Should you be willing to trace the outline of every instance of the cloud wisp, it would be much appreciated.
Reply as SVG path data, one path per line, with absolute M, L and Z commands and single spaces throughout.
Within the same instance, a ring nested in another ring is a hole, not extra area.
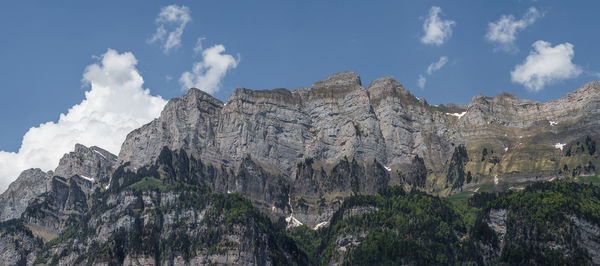
M 195 45 L 193 49 L 194 55 L 197 55 L 201 53 L 203 49 L 202 41 L 206 39 L 205 37 L 199 37 L 197 40 Z
M 499 20 L 488 24 L 488 30 L 485 36 L 488 41 L 494 43 L 496 46 L 495 50 L 501 50 L 507 52 L 516 52 L 519 50 L 515 45 L 516 37 L 518 33 L 534 23 L 544 15 L 532 6 L 528 10 L 521 19 L 517 20 L 513 15 L 502 15 Z
M 430 64 L 426 70 L 426 72 L 429 76 L 430 75 L 434 72 L 442 68 L 448 61 L 448 57 L 446 56 L 441 56 L 437 62 L 434 62 Z
M 538 40 L 532 45 L 533 49 L 522 64 L 517 65 L 511 73 L 511 80 L 524 86 L 530 91 L 541 91 L 546 85 L 579 76 L 582 72 L 581 68 L 573 63 L 574 51 L 574 46 L 569 42 L 552 46 L 549 42 Z
M 233 69 L 237 67 L 239 63 L 239 59 L 234 58 L 231 54 L 225 54 L 225 47 L 222 45 L 215 45 L 202 51 L 202 61 L 194 62 L 193 66 L 191 71 L 187 71 L 182 74 L 179 80 L 183 90 L 184 90 L 194 87 L 211 94 L 219 91 L 222 80 L 230 69 Z
M 429 65 L 425 71 L 426 75 L 431 75 L 436 71 L 440 70 L 448 61 L 448 57 L 446 56 L 441 56 L 438 61 L 434 62 Z M 422 89 L 424 90 L 427 79 L 425 76 L 419 74 L 417 82 L 417 86 Z
M 419 88 L 424 89 L 426 84 L 427 79 L 422 75 L 419 75 L 418 77 L 417 84 Z
M 123 141 L 128 133 L 157 117 L 167 102 L 159 96 L 152 96 L 148 89 L 143 89 L 143 79 L 136 68 L 137 61 L 133 54 L 128 52 L 122 53 L 110 49 L 101 56 L 101 62 L 90 65 L 86 68 L 82 80 L 86 85 L 90 85 L 91 89 L 85 92 L 85 99 L 70 108 L 67 113 L 61 114 L 57 122 L 50 121 L 29 129 L 23 138 L 18 152 L 10 152 L 0 151 L 0 191 L 4 191 L 13 180 L 24 170 L 35 167 L 45 171 L 52 170 L 57 166 L 60 158 L 66 153 L 73 150 L 75 144 L 80 143 L 87 146 L 99 146 L 113 153 L 117 154 Z
M 421 42 L 428 45 L 433 45 L 440 46 L 450 38 L 452 34 L 452 28 L 455 24 L 455 21 L 441 19 L 440 15 L 442 12 L 441 8 L 437 6 L 432 6 L 429 11 L 428 17 L 425 20 L 423 26 L 424 34 L 421 39 Z
M 181 46 L 181 40 L 185 26 L 186 27 L 187 23 L 191 21 L 191 13 L 189 8 L 185 6 L 169 5 L 170 6 L 163 7 L 155 21 L 157 25 L 156 31 L 148 41 L 149 43 L 162 42 L 164 54 L 168 54 L 171 50 Z

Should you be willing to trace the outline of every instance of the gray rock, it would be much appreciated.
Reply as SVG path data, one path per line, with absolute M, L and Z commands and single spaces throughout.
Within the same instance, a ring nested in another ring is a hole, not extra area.
M 430 106 L 425 100 L 416 98 L 398 82 L 388 77 L 375 80 L 367 87 L 362 86 L 359 76 L 352 72 L 340 72 L 307 88 L 264 90 L 237 89 L 224 103 L 197 89 L 191 89 L 183 97 L 170 100 L 160 117 L 128 135 L 118 156 L 119 163 L 130 162 L 131 168 L 136 169 L 154 162 L 164 146 L 174 151 L 181 150 L 215 168 L 238 172 L 248 157 L 265 172 L 282 179 L 290 185 L 293 201 L 304 197 L 311 204 L 324 195 L 313 191 L 322 191 L 323 180 L 314 180 L 297 166 L 308 160 L 314 161 L 314 172 L 325 171 L 321 176 L 329 176 L 333 168 L 346 158 L 363 166 L 375 160 L 390 173 L 386 176 L 376 176 L 369 182 L 381 182 L 369 188 L 365 187 L 360 193 L 374 193 L 377 187 L 392 184 L 402 184 L 401 174 L 409 169 L 411 161 L 417 155 L 423 158 L 428 171 L 427 179 L 422 189 L 438 193 L 461 189 L 465 180 L 459 179 L 457 184 L 437 181 L 447 177 L 447 171 L 454 171 L 448 164 L 456 147 L 463 145 L 475 151 L 485 144 L 517 150 L 532 145 L 544 145 L 551 150 L 557 142 L 566 143 L 585 136 L 600 138 L 600 82 L 589 83 L 567 97 L 545 103 L 524 100 L 505 93 L 492 98 L 477 94 L 468 105 Z M 527 164 L 533 169 L 515 168 L 515 157 L 507 156 L 504 163 L 502 156 L 510 152 L 498 154 L 499 165 L 490 171 L 486 168 L 477 168 L 479 172 L 473 172 L 474 179 L 491 178 L 495 175 L 515 177 L 533 175 L 556 175 L 560 171 L 558 163 L 550 168 L 534 168 L 545 164 Z M 311 210 L 306 213 L 297 211 L 294 217 L 305 217 L 304 223 L 322 222 Z M 227 185 L 213 191 L 219 192 L 238 191 L 254 200 L 260 199 Z M 221 184 L 240 184 L 239 180 L 229 175 L 221 175 L 228 180 L 213 180 Z M 330 193 L 344 192 L 340 195 L 351 195 L 351 186 L 341 191 L 333 188 Z M 471 169 L 470 160 L 463 165 L 465 176 Z M 348 175 L 348 180 L 358 178 L 360 184 L 369 184 L 367 180 Z M 261 200 L 278 196 L 260 196 Z M 261 180 L 257 175 L 249 180 Z M 329 197 L 326 203 L 336 202 Z M 252 193 L 265 193 L 263 189 Z M 272 203 L 262 201 L 263 206 Z
M 579 234 L 577 241 L 579 245 L 586 249 L 591 258 L 593 263 L 596 265 L 600 264 L 600 227 L 597 225 L 573 215 L 566 215 L 566 217 L 572 221 L 575 225 Z
M 52 189 L 52 184 L 53 176 L 57 176 L 62 177 L 67 180 L 73 176 L 77 175 L 81 178 L 86 179 L 95 184 L 97 180 L 99 185 L 108 183 L 111 174 L 114 166 L 117 161 L 116 156 L 98 147 L 94 147 L 88 148 L 81 144 L 77 144 L 73 152 L 68 153 L 63 156 L 54 172 L 50 171 L 46 173 L 38 169 L 31 169 L 23 171 L 19 176 L 0 197 L 0 221 L 4 221 L 20 217 L 27 207 L 30 201 L 35 198 Z M 85 191 L 91 191 L 91 187 Z
M 55 170 L 54 174 L 62 177 L 69 178 L 74 175 L 78 175 L 82 177 L 98 180 L 104 183 L 108 182 L 114 166 L 117 161 L 117 157 L 111 153 L 95 146 L 89 148 L 80 144 L 76 144 L 74 151 L 64 155 L 61 159 L 58 166 Z
M 8 189 L 0 195 L 0 220 L 4 221 L 12 219 L 19 218 L 31 200 L 50 189 L 52 173 L 51 171 L 47 173 L 39 169 L 30 169 L 22 172 L 14 182 L 10 184 Z

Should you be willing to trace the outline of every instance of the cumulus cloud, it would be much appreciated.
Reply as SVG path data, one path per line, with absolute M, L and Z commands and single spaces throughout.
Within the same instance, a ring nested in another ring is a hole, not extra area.
M 183 90 L 184 90 L 194 87 L 211 94 L 218 91 L 220 89 L 221 81 L 229 70 L 237 67 L 239 60 L 228 54 L 224 54 L 226 48 L 222 45 L 215 45 L 203 51 L 202 54 L 203 60 L 193 64 L 192 71 L 183 73 L 179 80 Z
M 423 29 L 425 33 L 421 38 L 421 42 L 425 44 L 434 45 L 438 46 L 443 44 L 447 40 L 451 37 L 452 33 L 452 28 L 455 24 L 455 22 L 451 20 L 444 20 L 440 18 L 441 8 L 437 6 L 432 6 L 426 19 L 423 25 Z
M 427 74 L 430 75 L 434 72 L 442 68 L 448 61 L 448 57 L 444 56 L 442 56 L 438 61 L 433 63 L 429 65 L 426 71 Z
M 498 49 L 508 52 L 518 51 L 514 43 L 516 39 L 516 35 L 521 31 L 534 23 L 538 19 L 544 15 L 532 6 L 528 10 L 522 18 L 517 21 L 513 15 L 503 15 L 498 21 L 488 23 L 488 31 L 485 37 L 489 41 L 495 44 Z
M 167 55 L 170 50 L 179 47 L 181 44 L 181 38 L 185 27 L 189 21 L 191 21 L 190 9 L 186 6 L 168 5 L 170 6 L 163 7 L 155 21 L 157 25 L 156 31 L 148 41 L 150 43 L 158 42 L 159 41 L 163 43 L 163 50 Z
M 419 88 L 424 89 L 427 79 L 422 75 L 419 75 L 418 77 L 417 84 Z
M 32 128 L 25 134 L 18 152 L 10 152 L 0 151 L 0 191 L 4 191 L 20 172 L 29 168 L 40 168 L 45 171 L 52 170 L 57 166 L 60 158 L 66 153 L 72 150 L 77 142 L 88 146 L 96 145 L 117 154 L 123 141 L 128 133 L 157 117 L 167 102 L 160 97 L 150 95 L 149 89 L 143 89 L 143 79 L 136 68 L 137 61 L 132 53 L 122 53 L 109 49 L 101 58 L 101 62 L 90 65 L 86 68 L 82 80 L 86 85 L 90 85 L 91 89 L 85 92 L 85 99 L 70 108 L 66 114 L 60 114 L 57 122 L 47 122 Z
M 530 53 L 522 64 L 516 66 L 511 73 L 511 77 L 512 81 L 524 85 L 529 91 L 539 91 L 543 89 L 545 85 L 571 78 L 576 77 L 582 73 L 582 69 L 572 62 L 574 55 L 573 44 L 567 43 L 559 44 L 553 47 L 549 42 L 538 40 L 532 45 L 534 49 Z

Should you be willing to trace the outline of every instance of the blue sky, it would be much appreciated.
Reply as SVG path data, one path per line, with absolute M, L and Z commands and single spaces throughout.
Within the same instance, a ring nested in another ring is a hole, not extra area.
M 207 60 L 193 50 L 199 37 L 205 52 L 215 45 L 222 45 L 230 60 L 217 88 L 210 92 L 222 101 L 237 87 L 255 89 L 294 88 L 307 86 L 336 72 L 351 70 L 359 74 L 365 86 L 378 77 L 392 76 L 419 97 L 423 97 L 431 104 L 450 103 L 468 103 L 473 96 L 479 93 L 492 96 L 504 91 L 529 99 L 544 101 L 560 98 L 588 81 L 600 79 L 600 55 L 597 51 L 600 2 L 592 1 L 507 0 L 501 1 L 173 1 L 62 1 L 59 7 L 47 1 L 6 1 L 0 11 L 0 92 L 0 123 L 4 126 L 0 133 L 0 151 L 17 152 L 25 133 L 42 123 L 58 121 L 60 115 L 81 102 L 91 85 L 81 81 L 88 65 L 97 64 L 109 48 L 119 53 L 131 52 L 137 61 L 136 67 L 151 95 L 161 95 L 165 100 L 184 94 L 180 77 L 186 71 L 192 72 L 193 63 Z M 514 82 L 510 72 L 525 63 L 534 43 L 541 40 L 548 43 L 537 43 L 543 48 L 562 48 L 573 53 L 562 60 L 572 68 L 550 70 L 543 87 Z M 161 24 L 156 21 L 162 9 L 171 4 L 187 8 L 190 19 L 182 30 L 180 45 L 165 53 L 163 41 L 148 42 Z M 511 49 L 504 49 L 486 38 L 490 22 L 498 22 L 503 15 L 512 15 L 514 23 L 523 18 L 532 7 L 536 9 L 536 17 L 517 30 Z M 428 20 L 432 7 L 439 7 L 438 19 L 451 23 L 452 33 L 438 45 L 423 43 L 424 25 Z M 427 73 L 427 68 L 442 57 L 448 58 L 446 63 Z M 419 74 L 427 79 L 422 89 L 418 85 Z M 567 70 L 570 74 L 559 76 Z

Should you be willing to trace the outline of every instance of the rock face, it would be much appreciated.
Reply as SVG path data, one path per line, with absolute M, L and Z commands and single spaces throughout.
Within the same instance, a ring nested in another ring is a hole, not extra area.
M 54 175 L 66 178 L 70 178 L 71 176 L 78 175 L 84 178 L 92 179 L 100 181 L 102 183 L 107 183 L 117 160 L 117 156 L 96 146 L 93 146 L 89 148 L 77 143 L 74 151 L 64 155 L 61 159 L 58 167 L 54 170 Z
M 50 189 L 50 185 L 52 174 L 52 172 L 46 173 L 39 169 L 30 169 L 22 172 L 19 176 L 0 197 L 0 221 L 4 221 L 12 219 L 19 218 L 27 206 L 30 200 L 31 200 Z
M 364 88 L 358 76 L 352 72 L 340 72 L 307 88 L 266 90 L 237 89 L 224 103 L 197 89 L 191 89 L 183 97 L 170 100 L 158 119 L 130 133 L 122 146 L 118 159 L 120 164 L 128 162 L 133 169 L 154 163 L 164 146 L 173 151 L 180 150 L 214 168 L 241 172 L 250 161 L 261 171 L 249 171 L 245 178 L 249 180 L 262 180 L 261 176 L 252 173 L 267 173 L 278 178 L 289 192 L 290 207 L 282 211 L 288 213 L 303 204 L 308 207 L 306 212 L 295 212 L 302 223 L 324 222 L 328 217 L 314 217 L 322 198 L 328 206 L 352 193 L 371 193 L 377 191 L 377 186 L 363 189 L 356 189 L 358 183 L 365 184 L 376 180 L 388 184 L 406 184 L 413 160 L 417 156 L 422 159 L 427 179 L 411 183 L 424 190 L 444 195 L 465 189 L 477 190 L 482 183 L 494 183 L 494 189 L 501 189 L 503 183 L 518 183 L 519 178 L 534 176 L 549 178 L 584 168 L 593 173 L 600 160 L 596 154 L 574 160 L 565 157 L 558 144 L 572 145 L 586 137 L 595 142 L 600 136 L 599 118 L 600 106 L 600 82 L 591 82 L 564 98 L 544 104 L 520 99 L 505 93 L 493 97 L 477 96 L 467 105 L 432 106 L 414 96 L 399 83 L 391 78 L 379 78 Z M 344 161 L 352 162 L 367 172 L 378 173 L 367 180 L 354 170 L 345 180 L 356 180 L 344 189 L 323 188 L 335 167 Z M 249 195 L 234 186 L 220 186 L 215 192 L 239 192 Z M 240 180 L 234 178 L 224 183 L 241 184 Z M 266 197 L 248 197 L 257 203 Z M 312 162 L 309 170 L 304 162 Z M 484 148 L 490 153 L 482 156 Z M 380 173 L 379 168 L 387 170 Z
M 24 171 L 15 182 L 10 185 L 6 192 L 0 195 L 0 220 L 4 221 L 21 217 L 24 212 L 24 221 L 29 224 L 40 226 L 54 232 L 60 232 L 65 228 L 79 219 L 88 209 L 88 198 L 95 188 L 103 187 L 108 183 L 117 159 L 116 156 L 98 147 L 86 147 L 77 143 L 73 152 L 64 155 L 55 171 L 46 173 L 37 168 Z
M 28 206 L 22 215 L 22 219 L 26 224 L 33 225 L 43 228 L 52 232 L 61 232 L 66 228 L 78 222 L 85 213 L 89 210 L 90 204 L 88 200 L 92 192 L 93 182 L 75 175 L 68 179 L 57 176 L 53 177 L 50 190 L 42 194 L 30 202 Z
M 39 253 L 39 247 L 43 245 L 41 239 L 35 237 L 30 230 L 25 227 L 19 220 L 12 220 L 10 221 L 0 223 L 0 264 L 5 265 L 33 265 Z
M 577 240 L 579 245 L 586 249 L 593 263 L 596 265 L 600 264 L 600 243 L 599 239 L 600 235 L 600 228 L 598 225 L 577 217 L 573 215 L 567 215 L 567 218 L 573 222 L 576 227 L 580 237 Z
M 307 265 L 307 259 L 286 236 L 273 226 L 270 220 L 239 195 L 210 195 L 190 187 L 173 190 L 167 189 L 156 191 L 111 190 L 98 203 L 91 212 L 92 215 L 81 224 L 70 229 L 74 232 L 71 237 L 47 250 L 45 257 L 55 257 L 54 262 L 63 265 L 89 264 L 94 265 L 194 265 L 212 264 L 231 265 Z M 136 188 L 140 183 L 133 183 Z
M 470 229 L 455 210 L 445 200 L 426 194 L 446 195 L 466 190 L 503 191 L 533 181 L 594 174 L 600 158 L 595 142 L 600 139 L 600 82 L 591 82 L 560 100 L 543 103 L 520 99 L 505 93 L 492 98 L 477 94 L 469 104 L 431 106 L 425 100 L 417 98 L 392 78 L 379 78 L 365 88 L 357 74 L 342 71 L 307 88 L 266 90 L 237 89 L 224 103 L 197 89 L 191 89 L 183 97 L 170 100 L 158 119 L 128 134 L 118 157 L 97 147 L 76 146 L 74 151 L 64 156 L 55 171 L 27 170 L 0 197 L 0 219 L 7 222 L 0 224 L 0 264 L 32 264 L 37 257 L 42 264 L 166 264 L 173 265 L 190 264 L 309 264 L 305 252 L 321 257 L 317 264 L 377 264 L 383 243 L 394 258 L 389 264 L 492 264 L 521 258 L 522 250 L 534 250 L 539 257 L 546 259 L 548 254 L 565 259 L 574 254 L 583 261 L 598 263 L 599 218 L 588 213 L 569 216 L 568 210 L 553 216 L 550 236 L 544 234 L 547 222 L 526 212 L 540 204 L 521 209 L 520 201 L 509 205 L 505 200 L 487 202 Z M 324 239 L 293 242 L 285 231 L 285 227 Z M 33 237 L 46 234 L 57 239 L 46 246 Z M 307 228 L 322 228 L 322 233 L 306 233 Z M 299 251 L 295 243 L 309 245 Z M 571 198 L 578 193 L 565 193 Z M 594 202 L 579 207 L 594 206 Z M 542 204 L 560 201 L 548 200 Z

